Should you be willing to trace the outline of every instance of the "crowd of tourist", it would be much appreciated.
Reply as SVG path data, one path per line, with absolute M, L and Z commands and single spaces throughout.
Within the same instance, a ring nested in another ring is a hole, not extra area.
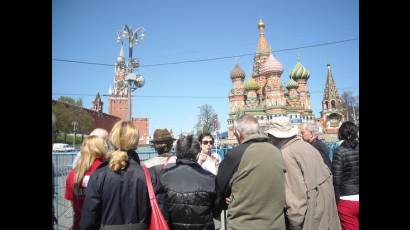
M 169 229 L 237 229 L 320 230 L 359 229 L 359 151 L 358 128 L 353 122 L 345 121 L 338 130 L 338 137 L 341 142 L 330 157 L 328 146 L 318 138 L 318 128 L 313 124 L 305 124 L 298 127 L 286 121 L 273 122 L 267 130 L 261 131 L 257 120 L 251 115 L 243 115 L 234 122 L 233 129 L 238 145 L 223 157 L 213 152 L 214 138 L 210 133 L 205 132 L 198 135 L 181 135 L 176 140 L 167 129 L 156 129 L 151 143 L 157 153 L 156 157 L 141 162 L 137 153 L 139 137 L 139 130 L 131 121 L 118 121 L 109 132 L 100 128 L 93 131 L 84 140 L 66 180 L 65 198 L 71 202 L 74 212 L 73 229 L 89 230 L 94 229 L 152 229 L 151 207 L 147 183 L 143 168 L 147 167 L 158 205 Z M 176 141 L 176 155 L 170 152 Z M 55 118 L 53 114 L 53 134 L 55 129 Z

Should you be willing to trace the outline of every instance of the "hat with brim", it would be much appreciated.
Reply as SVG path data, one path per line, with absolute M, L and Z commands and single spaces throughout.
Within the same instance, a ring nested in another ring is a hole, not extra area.
M 172 141 L 176 140 L 176 139 L 172 137 L 171 133 L 166 129 L 157 129 L 154 131 L 153 140 L 149 141 L 152 143 L 159 143 L 163 142 Z
M 294 136 L 298 134 L 298 127 L 296 126 L 294 126 L 288 122 L 273 122 L 270 129 L 266 130 L 265 133 L 269 134 L 277 138 L 288 138 Z

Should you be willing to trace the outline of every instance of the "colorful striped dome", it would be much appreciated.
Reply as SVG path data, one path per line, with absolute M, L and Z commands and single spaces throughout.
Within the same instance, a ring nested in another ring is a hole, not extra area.
M 287 84 L 286 88 L 289 89 L 294 89 L 298 88 L 298 83 L 291 78 L 290 78 Z
M 305 79 L 308 80 L 310 76 L 310 71 L 308 70 L 301 64 L 299 59 L 298 59 L 296 64 L 292 71 L 291 70 L 290 77 L 295 80 L 301 79 Z
M 258 90 L 260 88 L 257 82 L 252 78 L 250 80 L 245 83 L 244 88 L 244 89 L 249 91 L 250 90 Z
M 282 65 L 271 53 L 270 53 L 269 57 L 266 60 L 262 65 L 261 68 L 261 73 L 273 72 L 277 72 L 282 73 L 284 69 L 283 63 Z
M 231 79 L 239 78 L 244 79 L 245 77 L 245 73 L 239 65 L 240 64 L 236 64 L 234 68 L 232 69 L 231 74 Z

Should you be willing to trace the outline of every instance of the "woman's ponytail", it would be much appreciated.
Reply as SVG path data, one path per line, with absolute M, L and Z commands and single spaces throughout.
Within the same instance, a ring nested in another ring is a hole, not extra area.
M 122 170 L 127 166 L 128 158 L 127 152 L 119 150 L 117 150 L 112 153 L 111 152 L 111 156 L 109 160 L 109 167 L 112 171 L 116 172 Z

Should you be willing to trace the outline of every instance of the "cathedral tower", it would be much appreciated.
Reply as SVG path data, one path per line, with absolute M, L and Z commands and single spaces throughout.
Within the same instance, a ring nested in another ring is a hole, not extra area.
M 298 83 L 291 78 L 290 77 L 286 87 L 288 90 L 287 104 L 291 107 L 295 108 L 299 108 L 300 106 L 300 99 L 298 91 L 297 93 L 297 88 L 299 87 Z
M 321 116 L 322 124 L 324 127 L 326 133 L 337 133 L 338 128 L 345 119 L 343 113 L 343 109 L 341 100 L 333 77 L 331 66 L 330 64 L 327 64 L 327 73 L 326 84 L 323 97 L 322 104 L 322 109 Z
M 259 106 L 259 102 L 257 92 L 258 89 L 260 88 L 257 82 L 252 78 L 245 83 L 245 84 L 244 88 L 246 93 L 246 110 L 255 110 Z
M 245 109 L 245 98 L 244 85 L 245 73 L 239 65 L 240 64 L 236 64 L 232 70 L 231 73 L 231 78 L 233 86 L 230 92 L 229 97 L 229 116 L 227 128 L 228 128 L 228 138 L 231 139 L 235 139 L 235 137 L 233 133 L 233 120 L 234 120 L 240 115 L 239 113 Z
M 280 79 L 282 72 L 283 74 L 284 66 L 273 56 L 271 52 L 268 57 L 261 67 L 260 70 L 262 75 L 266 76 L 266 85 L 264 89 L 265 97 L 265 104 L 267 111 L 272 107 L 282 106 L 286 106 L 286 101 L 284 96 L 284 92 L 282 92 L 281 87 L 281 83 Z M 278 110 L 273 112 L 279 112 Z
M 256 52 L 254 59 L 253 69 L 253 73 L 252 76 L 258 76 L 260 73 L 260 68 L 261 66 L 265 61 L 268 57 L 271 52 L 271 48 L 265 36 L 265 25 L 261 18 L 258 23 L 259 37 Z
M 233 86 L 230 93 L 229 98 L 230 110 L 230 114 L 234 113 L 238 110 L 243 110 L 244 108 L 245 103 L 244 84 L 245 74 L 241 67 L 240 67 L 237 63 L 231 72 L 231 78 Z
M 310 94 L 307 87 L 307 81 L 310 77 L 310 71 L 305 68 L 301 63 L 299 58 L 298 56 L 297 61 L 297 62 L 295 66 L 291 72 L 290 76 L 293 80 L 297 82 L 298 84 L 297 92 L 299 93 L 300 99 L 300 103 L 303 109 L 306 110 L 310 110 L 311 112 Z

